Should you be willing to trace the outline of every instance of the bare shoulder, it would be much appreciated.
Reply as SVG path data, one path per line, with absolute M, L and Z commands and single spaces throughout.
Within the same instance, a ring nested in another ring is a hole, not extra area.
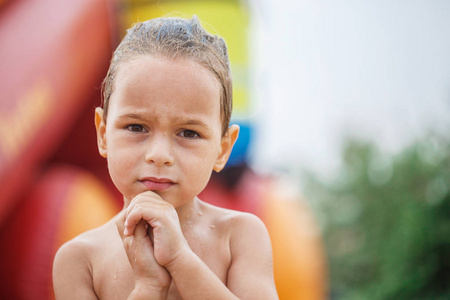
M 208 215 L 211 220 L 210 222 L 216 226 L 223 234 L 227 236 L 232 257 L 235 262 L 238 257 L 245 257 L 246 255 L 254 250 L 258 249 L 260 254 L 271 262 L 272 253 L 272 249 L 269 235 L 265 225 L 262 220 L 255 215 L 250 213 L 243 212 L 226 209 L 211 205 L 212 204 L 202 203 L 203 209 L 208 211 Z
M 111 220 L 103 225 L 99 227 L 85 232 L 81 234 L 69 241 L 62 245 L 57 252 L 55 258 L 55 262 L 65 258 L 69 258 L 88 261 L 91 257 L 101 245 L 109 239 L 111 235 L 110 232 L 115 228 L 111 226 L 114 224 Z
M 272 249 L 269 235 L 265 225 L 258 217 L 252 214 L 230 210 L 208 205 L 207 208 L 210 212 L 216 223 L 229 237 L 229 247 L 231 255 L 231 264 L 228 271 L 227 286 L 236 296 L 244 298 L 251 294 L 254 299 L 278 299 L 277 293 L 274 281 L 273 272 Z
M 229 233 L 232 239 L 234 235 L 238 237 L 244 235 L 249 234 L 257 236 L 261 238 L 269 238 L 268 233 L 264 223 L 263 224 L 262 220 L 255 215 L 250 213 L 232 210 L 219 207 L 206 203 L 201 204 L 208 210 L 215 223 L 219 226 L 226 229 Z
M 102 246 L 106 243 L 113 224 L 110 220 L 109 222 L 102 226 L 84 233 L 67 242 L 60 247 L 55 256 L 53 266 L 53 283 L 56 299 L 97 299 L 94 291 L 92 272 L 96 254 L 102 251 Z

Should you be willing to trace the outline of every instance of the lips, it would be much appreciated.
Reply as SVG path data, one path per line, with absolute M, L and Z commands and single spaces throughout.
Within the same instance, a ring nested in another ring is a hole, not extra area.
M 160 191 L 165 190 L 171 187 L 176 183 L 171 180 L 166 178 L 164 178 L 147 177 L 139 180 L 148 190 L 155 191 Z

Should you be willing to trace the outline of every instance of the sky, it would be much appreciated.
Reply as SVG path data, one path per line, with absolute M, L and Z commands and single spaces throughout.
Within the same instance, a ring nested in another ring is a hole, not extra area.
M 250 0 L 249 4 L 251 15 L 251 93 L 256 131 L 251 149 L 253 165 L 261 168 L 287 170 L 294 173 L 301 168 L 307 168 L 325 176 L 338 170 L 341 163 L 339 155 L 343 138 L 349 135 L 373 141 L 386 153 L 394 153 L 431 131 L 446 132 L 450 126 L 450 1 L 440 0 L 376 0 Z

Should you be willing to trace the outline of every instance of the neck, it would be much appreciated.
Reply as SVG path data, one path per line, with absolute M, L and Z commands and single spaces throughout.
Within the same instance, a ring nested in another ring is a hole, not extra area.
M 193 221 L 198 215 L 199 207 L 199 200 L 196 196 L 192 201 L 190 201 L 183 205 L 176 208 L 176 209 L 180 223 L 180 224 L 182 228 L 187 225 L 190 225 Z

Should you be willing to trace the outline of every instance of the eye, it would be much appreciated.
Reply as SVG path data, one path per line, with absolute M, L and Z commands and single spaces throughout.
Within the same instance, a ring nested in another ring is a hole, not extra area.
M 190 130 L 183 130 L 179 135 L 185 138 L 192 139 L 194 139 L 200 137 L 199 135 L 196 131 Z
M 131 125 L 127 125 L 126 128 L 127 129 L 132 132 L 139 133 L 145 132 L 145 128 L 141 125 L 137 124 L 129 124 Z

